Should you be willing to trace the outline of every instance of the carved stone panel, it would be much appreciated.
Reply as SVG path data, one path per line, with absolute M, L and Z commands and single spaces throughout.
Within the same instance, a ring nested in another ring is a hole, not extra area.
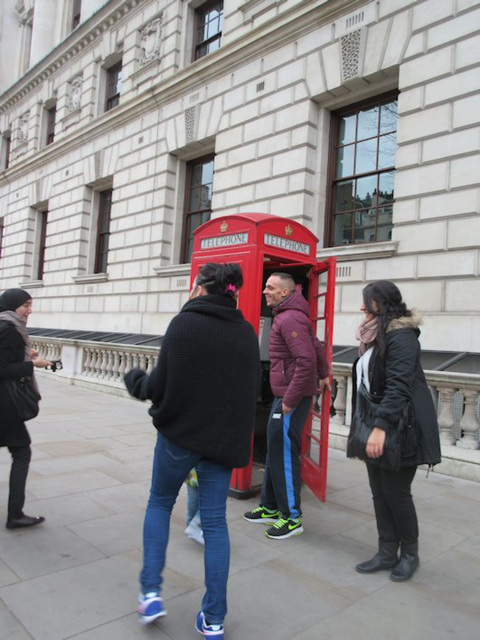
M 68 111 L 73 112 L 80 108 L 81 102 L 82 88 L 83 82 L 83 78 L 81 75 L 76 77 L 70 82 L 68 91 L 67 96 L 66 103 Z
M 185 134 L 186 142 L 189 143 L 195 140 L 195 127 L 196 107 L 194 106 L 186 109 L 184 113 L 185 119 Z
M 30 116 L 29 111 L 20 117 L 19 124 L 19 142 L 22 143 L 26 142 L 28 139 L 29 122 Z
M 356 78 L 360 75 L 360 59 L 361 37 L 361 30 L 356 30 L 341 37 L 342 74 L 344 82 L 345 81 Z
M 159 60 L 161 57 L 161 42 L 163 19 L 163 14 L 157 18 L 148 23 L 141 32 L 140 51 L 140 65 L 142 66 L 154 60 Z

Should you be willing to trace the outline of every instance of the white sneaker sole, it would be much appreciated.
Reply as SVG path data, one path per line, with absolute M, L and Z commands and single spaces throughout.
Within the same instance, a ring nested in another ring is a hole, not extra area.
M 299 527 L 288 533 L 284 534 L 280 536 L 269 535 L 267 531 L 265 532 L 265 536 L 269 538 L 269 539 L 278 540 L 283 540 L 293 536 L 300 535 L 304 531 L 303 527 Z

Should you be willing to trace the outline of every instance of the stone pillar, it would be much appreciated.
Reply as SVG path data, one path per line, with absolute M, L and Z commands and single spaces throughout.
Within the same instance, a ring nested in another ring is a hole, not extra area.
M 345 424 L 346 396 L 347 396 L 347 378 L 344 376 L 335 375 L 336 387 L 337 385 L 337 391 L 334 403 L 334 407 L 337 414 L 330 419 L 334 422 L 341 424 Z
M 56 19 L 57 21 L 58 6 L 56 0 L 36 0 L 33 17 L 32 35 L 30 55 L 30 68 L 38 62 L 50 52 L 56 45 L 54 38 Z
M 452 407 L 453 397 L 456 391 L 456 389 L 449 387 L 437 387 L 441 402 L 441 411 L 438 417 L 438 421 L 440 436 L 440 441 L 442 445 L 451 445 L 455 444 L 455 439 L 453 433 L 454 424 L 453 405 Z
M 476 416 L 476 405 L 478 394 L 478 390 L 464 390 L 464 396 L 465 408 L 463 416 L 460 422 L 460 427 L 465 435 L 457 442 L 457 446 L 464 449 L 478 449 L 478 445 L 479 445 L 477 433 L 480 426 Z

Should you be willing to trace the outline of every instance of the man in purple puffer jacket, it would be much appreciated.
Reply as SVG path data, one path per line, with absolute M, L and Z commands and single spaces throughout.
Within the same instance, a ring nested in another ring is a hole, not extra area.
M 312 403 L 312 397 L 329 385 L 329 370 L 322 346 L 314 334 L 311 322 L 308 303 L 296 286 L 292 277 L 285 273 L 273 273 L 267 281 L 264 290 L 267 306 L 271 308 L 274 316 L 269 341 L 270 363 L 270 385 L 275 397 L 272 405 L 267 428 L 267 457 L 259 507 L 245 514 L 244 518 L 250 522 L 272 524 L 264 535 L 274 539 L 282 539 L 303 533 L 300 504 L 301 476 L 301 443 L 304 426 Z

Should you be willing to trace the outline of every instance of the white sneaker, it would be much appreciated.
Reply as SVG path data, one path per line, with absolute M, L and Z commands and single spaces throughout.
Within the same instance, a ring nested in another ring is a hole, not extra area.
M 184 532 L 188 537 L 196 542 L 204 547 L 204 542 L 203 531 L 200 525 L 193 519 L 188 525 Z

